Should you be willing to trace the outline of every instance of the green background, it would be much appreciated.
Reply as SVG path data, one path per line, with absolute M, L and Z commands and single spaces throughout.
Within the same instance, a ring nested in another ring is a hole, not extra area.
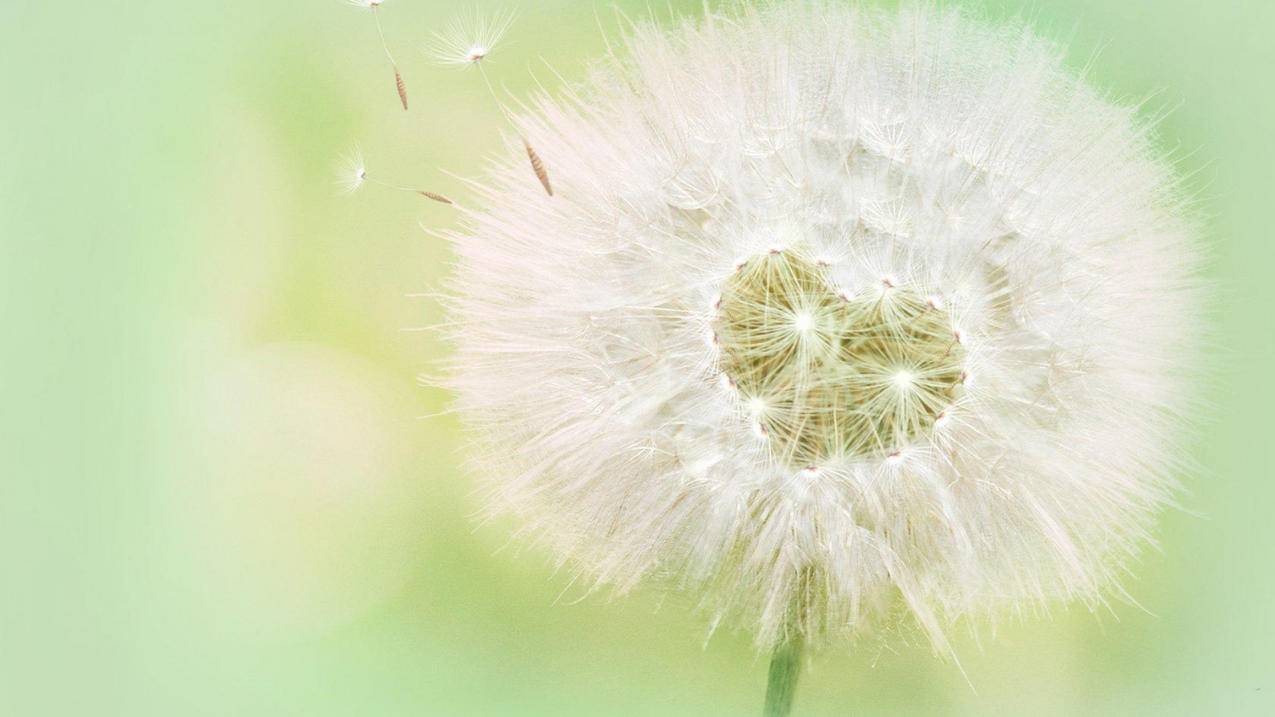
M 332 172 L 338 156 L 357 140 L 378 176 L 467 197 L 455 174 L 478 175 L 501 127 L 475 74 L 430 66 L 419 48 L 458 9 L 444 0 L 389 0 L 382 15 L 415 103 L 400 112 L 369 14 L 333 0 L 244 2 L 130 0 L 126 2 L 4 2 L 0 7 L 0 309 L 4 326 L 0 395 L 0 715 L 726 715 L 759 713 L 766 665 L 742 634 L 720 634 L 703 647 L 704 625 L 679 596 L 587 597 L 541 553 L 506 545 L 510 525 L 475 523 L 472 484 L 461 470 L 453 419 L 416 419 L 441 410 L 447 395 L 414 383 L 416 373 L 436 371 L 445 349 L 431 332 L 409 331 L 440 319 L 433 292 L 446 274 L 447 248 L 419 227 L 446 228 L 454 219 L 448 208 L 373 187 L 352 198 L 335 197 Z M 1070 42 L 1076 67 L 1098 53 L 1092 78 L 1124 98 L 1163 88 L 1157 100 L 1177 107 L 1161 127 L 1165 149 L 1178 148 L 1207 214 L 1216 294 L 1209 402 L 1185 508 L 1164 516 L 1161 551 L 1148 553 L 1130 587 L 1145 611 L 1120 603 L 1103 615 L 1068 608 L 958 638 L 963 675 L 918 644 L 825 653 L 813 661 L 798 694 L 797 715 L 971 714 L 1120 715 L 1275 714 L 1272 440 L 1274 141 L 1272 2 L 1178 0 L 971 2 L 997 18 L 1025 12 L 1046 35 Z M 556 0 L 523 4 L 519 21 L 488 67 L 494 80 L 523 97 L 535 83 L 582 78 L 585 60 L 603 48 L 594 10 L 611 27 L 609 4 Z M 643 15 L 645 2 L 622 1 L 626 13 Z M 676 1 L 674 8 L 693 13 L 699 0 Z

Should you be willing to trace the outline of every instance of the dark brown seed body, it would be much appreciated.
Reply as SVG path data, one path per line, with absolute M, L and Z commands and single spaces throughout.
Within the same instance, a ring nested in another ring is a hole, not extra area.
M 418 193 L 422 196 L 437 202 L 450 205 L 454 205 L 454 202 L 450 198 L 436 193 L 425 190 L 419 190 Z
M 542 161 L 534 149 L 524 139 L 524 145 L 532 167 L 535 174 L 548 195 L 552 197 L 554 193 L 546 170 Z
M 394 72 L 397 90 L 402 106 L 405 111 L 408 109 L 408 100 L 405 83 L 397 67 L 395 67 Z

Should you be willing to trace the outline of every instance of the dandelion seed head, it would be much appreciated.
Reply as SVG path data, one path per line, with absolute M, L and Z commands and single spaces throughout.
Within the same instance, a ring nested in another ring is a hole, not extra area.
M 1175 178 L 1133 109 L 1115 104 L 1066 70 L 1060 50 L 1018 25 L 989 26 L 952 10 L 921 6 L 896 12 L 798 0 L 729 12 L 710 23 L 632 29 L 626 47 L 565 100 L 543 98 L 514 120 L 519 131 L 454 240 L 458 261 L 449 308 L 455 351 L 450 379 L 494 513 L 510 513 L 576 572 L 622 592 L 648 580 L 693 589 L 714 623 L 729 619 L 752 630 L 760 647 L 774 646 L 795 630 L 812 642 L 857 638 L 908 623 L 946 654 L 953 622 L 1069 600 L 1100 606 L 1148 541 L 1157 511 L 1173 497 L 1198 341 L 1198 249 Z M 472 27 L 440 36 L 439 61 L 475 65 L 474 48 L 492 48 L 506 23 L 489 21 L 486 38 Z M 525 141 L 554 169 L 553 195 L 527 175 Z

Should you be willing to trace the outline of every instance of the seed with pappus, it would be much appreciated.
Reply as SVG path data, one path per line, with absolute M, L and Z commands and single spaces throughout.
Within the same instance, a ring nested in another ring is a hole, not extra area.
M 342 194 L 352 194 L 360 190 L 365 184 L 370 183 L 387 189 L 414 194 L 442 204 L 455 205 L 454 201 L 446 196 L 432 191 L 395 184 L 381 180 L 370 175 L 366 162 L 361 151 L 356 147 L 343 157 L 337 172 L 336 184 Z
M 1018 25 L 990 26 L 953 10 L 924 7 L 886 12 L 811 1 L 718 13 L 669 31 L 642 24 L 565 99 L 541 98 L 513 121 L 553 171 L 553 198 L 527 176 L 524 146 L 511 140 L 453 241 L 460 260 L 451 284 L 450 332 L 457 348 L 449 378 L 472 436 L 473 464 L 486 478 L 492 512 L 514 514 L 573 571 L 622 593 L 646 581 L 687 590 L 712 619 L 749 628 L 761 649 L 776 650 L 771 686 L 794 682 L 801 648 L 914 625 L 946 656 L 953 622 L 1066 601 L 1103 605 L 1150 537 L 1155 515 L 1171 498 L 1189 411 L 1191 363 L 1198 353 L 1197 253 L 1184 197 L 1136 109 L 1111 102 L 1064 68 L 1059 49 Z M 788 709 L 781 691 L 771 713 Z
M 455 19 L 445 33 L 435 33 L 431 44 L 426 47 L 426 52 L 437 64 L 459 66 L 466 69 L 477 67 L 486 89 L 495 106 L 502 117 L 513 124 L 512 113 L 500 99 L 484 67 L 485 62 L 504 37 L 513 21 L 513 13 L 501 11 L 488 16 L 478 12 Z M 552 185 L 542 159 L 526 138 L 522 137 L 522 144 L 533 172 L 547 195 L 553 196 Z

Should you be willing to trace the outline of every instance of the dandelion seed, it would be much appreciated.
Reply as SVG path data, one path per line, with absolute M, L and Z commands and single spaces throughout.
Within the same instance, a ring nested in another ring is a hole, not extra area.
M 433 41 L 425 50 L 438 64 L 478 68 L 485 87 L 499 114 L 514 128 L 518 129 L 509 110 L 499 98 L 484 68 L 484 61 L 504 37 L 514 19 L 513 12 L 500 12 L 487 16 L 477 12 L 472 15 L 455 19 L 445 32 L 434 34 Z M 547 195 L 553 196 L 553 190 L 543 161 L 519 129 L 519 135 L 534 173 Z
M 382 181 L 370 175 L 363 154 L 356 148 L 345 155 L 341 160 L 337 173 L 336 182 L 342 194 L 351 194 L 356 192 L 368 183 L 396 191 L 413 193 L 443 204 L 454 205 L 454 201 L 444 195 L 434 192 Z

